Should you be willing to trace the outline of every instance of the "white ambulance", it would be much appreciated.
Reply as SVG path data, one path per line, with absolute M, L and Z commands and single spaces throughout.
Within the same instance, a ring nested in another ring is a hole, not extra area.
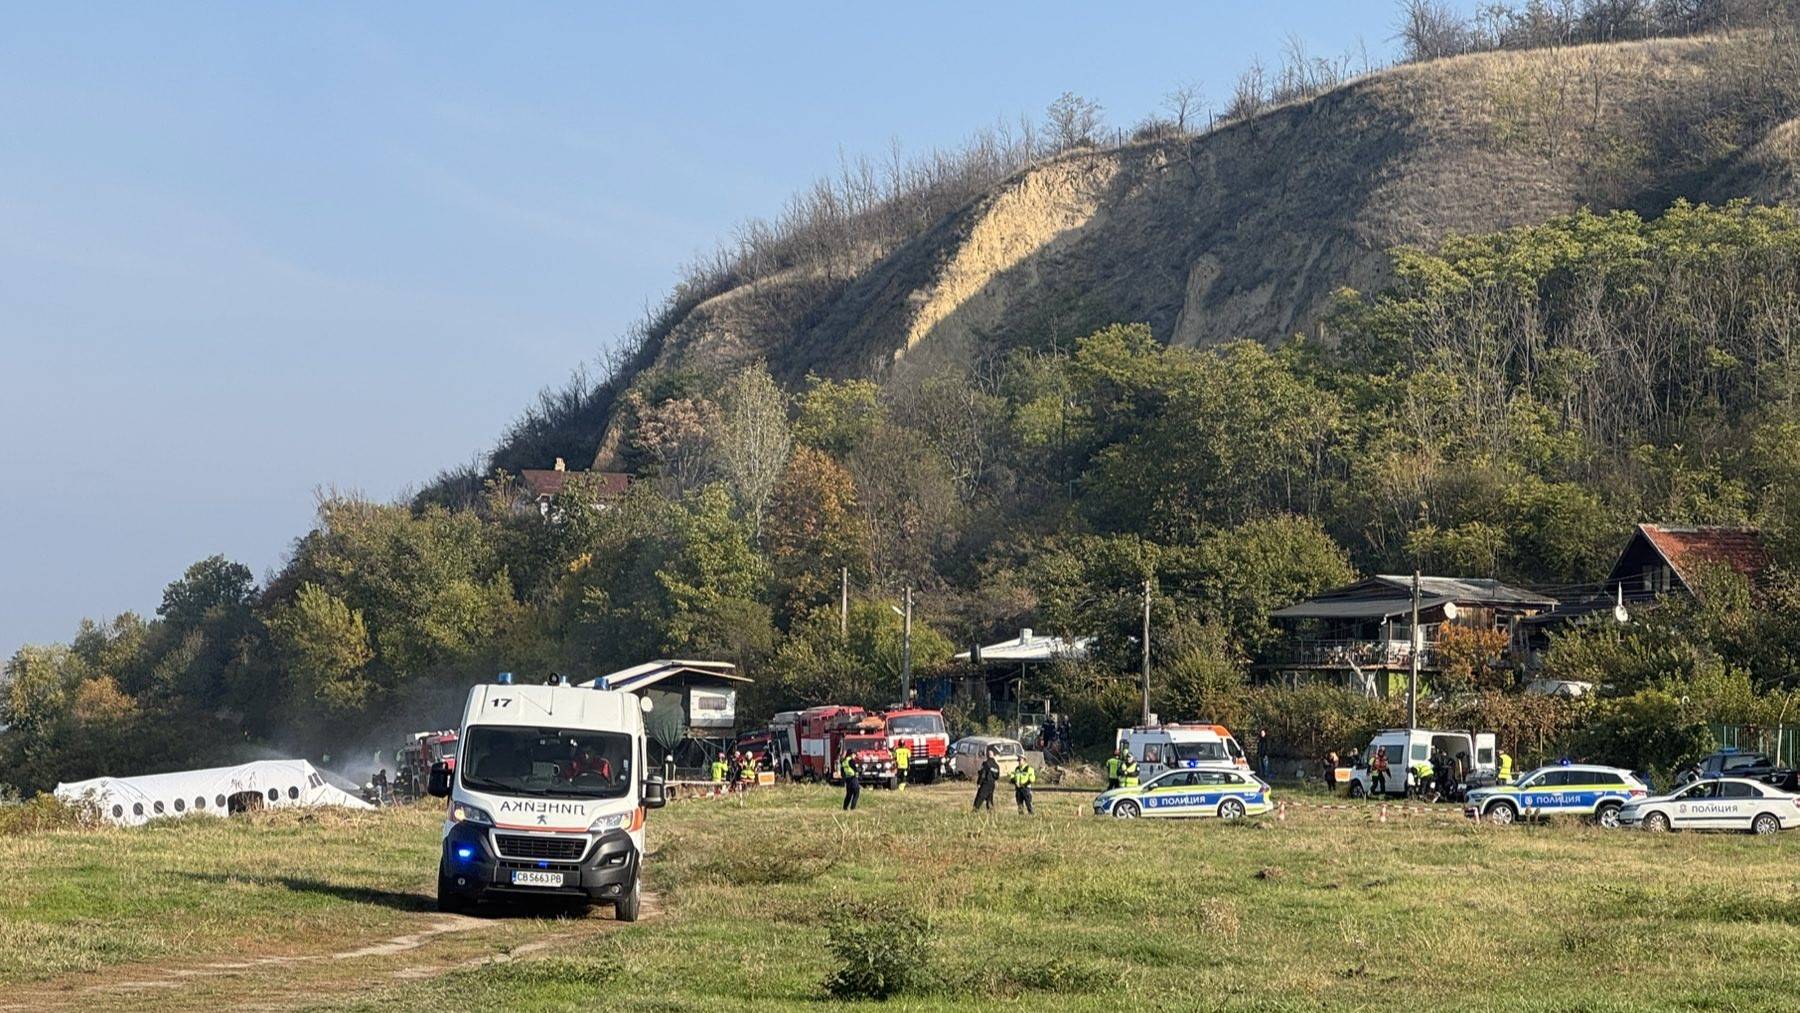
M 647 762 L 643 717 L 651 702 L 627 692 L 558 685 L 488 684 L 471 688 L 460 735 L 461 753 L 454 767 L 442 763 L 431 769 L 429 792 L 450 799 L 443 831 L 437 893 L 439 909 L 458 912 L 483 899 L 506 896 L 560 898 L 583 904 L 610 903 L 621 922 L 638 919 L 645 811 L 665 805 L 665 786 Z
M 1183 768 L 1202 768 L 1248 770 L 1248 761 L 1239 743 L 1224 726 L 1210 723 L 1179 723 L 1118 729 L 1115 750 L 1122 744 L 1138 762 L 1140 784 L 1170 769 Z

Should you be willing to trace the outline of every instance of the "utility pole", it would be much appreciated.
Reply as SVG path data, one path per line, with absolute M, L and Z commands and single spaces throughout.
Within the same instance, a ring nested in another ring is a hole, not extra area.
M 1148 578 L 1144 581 L 1143 625 L 1141 643 L 1142 709 L 1141 724 L 1147 727 L 1150 723 L 1150 632 L 1152 589 L 1152 581 Z
M 905 591 L 903 621 L 902 693 L 901 702 L 902 707 L 911 705 L 910 691 L 912 663 L 912 648 L 911 644 L 912 628 L 913 596 L 912 588 L 908 586 Z
M 848 588 L 848 570 L 845 566 L 841 571 L 840 604 L 840 638 L 847 640 Z
M 1407 716 L 1409 729 L 1417 727 L 1417 698 L 1420 658 L 1423 648 L 1423 639 L 1420 634 L 1419 625 L 1421 571 L 1415 570 L 1412 586 L 1411 615 L 1410 635 L 1412 642 L 1409 646 L 1410 668 L 1407 695 Z

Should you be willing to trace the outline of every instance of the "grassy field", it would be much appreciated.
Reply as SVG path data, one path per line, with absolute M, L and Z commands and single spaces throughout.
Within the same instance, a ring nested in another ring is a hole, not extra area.
M 136 831 L 64 832 L 0 839 L 0 853 L 15 872 L 0 887 L 0 1001 L 81 994 L 84 1008 L 239 1004 L 340 1009 L 753 1009 L 825 1005 L 829 923 L 847 905 L 872 906 L 886 918 L 912 910 L 930 921 L 920 982 L 886 1005 L 898 1008 L 1194 1008 L 1791 1009 L 1800 985 L 1800 834 L 1774 839 L 1606 831 L 1575 825 L 1501 828 L 1466 825 L 1451 807 L 1377 823 L 1369 806 L 1340 811 L 1297 805 L 1285 820 L 1116 823 L 1087 816 L 1087 795 L 1040 795 L 1039 816 L 969 814 L 963 788 L 866 793 L 863 811 L 845 816 L 828 789 L 781 788 L 740 800 L 678 802 L 651 820 L 649 877 L 657 910 L 641 924 L 517 915 L 447 922 L 428 908 L 437 815 L 429 810 L 311 819 L 264 817 L 253 822 L 194 821 Z M 227 969 L 168 985 L 94 991 L 91 982 L 167 966 Z M 374 943 L 404 933 L 441 933 L 398 953 L 364 954 Z

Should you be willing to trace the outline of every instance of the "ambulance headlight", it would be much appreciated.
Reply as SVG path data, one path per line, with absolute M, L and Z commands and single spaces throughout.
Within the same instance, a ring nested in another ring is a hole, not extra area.
M 490 814 L 478 807 L 464 803 L 458 803 L 452 807 L 450 815 L 454 821 L 483 825 L 493 825 L 494 821 Z
M 589 830 L 593 832 L 601 832 L 624 827 L 631 818 L 631 813 L 616 813 L 597 817 L 590 825 Z

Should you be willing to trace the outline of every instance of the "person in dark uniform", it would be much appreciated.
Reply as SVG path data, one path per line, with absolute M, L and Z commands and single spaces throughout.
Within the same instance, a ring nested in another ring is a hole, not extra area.
M 977 774 L 977 790 L 973 805 L 973 808 L 978 810 L 984 808 L 992 812 L 995 788 L 1001 776 L 995 750 L 990 747 Z
M 860 797 L 860 770 L 852 754 L 846 752 L 841 762 L 840 772 L 845 788 L 845 794 L 842 809 L 846 811 L 856 810 Z

